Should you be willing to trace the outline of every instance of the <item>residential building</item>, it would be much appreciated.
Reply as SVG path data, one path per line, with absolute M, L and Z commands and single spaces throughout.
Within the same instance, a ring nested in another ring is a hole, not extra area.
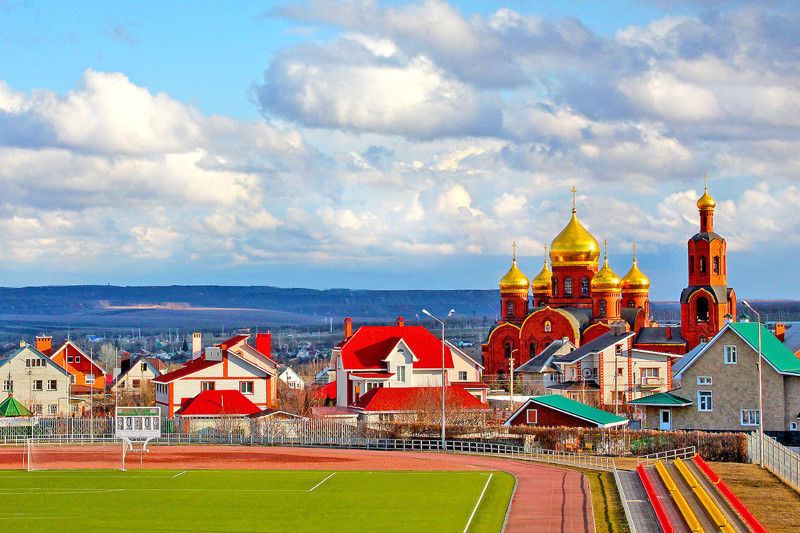
M 155 386 L 155 404 L 161 408 L 164 415 L 171 418 L 181 406 L 186 399 L 194 398 L 201 392 L 211 390 L 238 390 L 261 410 L 275 407 L 276 393 L 276 370 L 278 365 L 270 356 L 271 345 L 269 333 L 258 333 L 256 337 L 256 347 L 245 343 L 251 335 L 237 335 L 213 347 L 202 349 L 199 333 L 193 337 L 193 358 L 177 370 L 159 376 L 152 379 Z
M 278 379 L 287 385 L 291 389 L 301 390 L 305 388 L 305 382 L 290 366 L 280 366 L 278 369 Z
M 160 376 L 162 373 L 153 361 L 154 358 L 148 358 L 143 355 L 139 355 L 132 359 L 123 360 L 120 373 L 108 386 L 108 390 L 113 393 L 141 394 L 151 383 L 154 378 Z
M 503 426 L 522 426 L 554 427 L 559 426 L 589 428 L 619 428 L 628 425 L 628 419 L 604 411 L 560 395 L 533 396 L 525 402 L 504 422 Z
M 105 381 L 106 371 L 71 340 L 67 340 L 50 356 L 51 360 L 68 371 L 72 378 L 72 383 L 70 389 L 72 395 L 88 395 L 90 391 L 94 394 L 102 394 L 105 389 Z M 51 348 L 47 339 L 51 341 L 51 337 L 37 337 L 37 346 Z
M 369 423 L 378 422 L 417 422 L 437 424 L 441 422 L 442 404 L 442 388 L 433 386 L 415 387 L 373 387 L 350 406 L 351 410 L 359 414 L 359 419 Z M 460 386 L 450 386 L 445 388 L 445 416 L 446 424 L 467 424 L 476 425 L 484 422 L 490 408 Z
M 250 428 L 250 417 L 262 411 L 252 400 L 238 390 L 206 390 L 202 391 L 192 398 L 184 399 L 180 407 L 175 413 L 179 430 L 188 433 L 214 432 L 224 434 L 232 431 L 237 435 L 246 435 Z
M 68 416 L 70 374 L 44 354 L 35 348 L 23 342 L 20 347 L 4 358 L 0 360 L 0 381 L 2 381 L 2 391 L 8 394 L 12 392 L 15 399 L 28 409 L 35 416 Z
M 575 345 L 567 339 L 561 339 L 553 342 L 544 348 L 538 355 L 514 370 L 515 380 L 521 382 L 523 391 L 533 391 L 537 394 L 543 394 L 548 387 L 561 382 L 561 371 L 557 362 L 559 358 L 568 354 L 576 349 Z

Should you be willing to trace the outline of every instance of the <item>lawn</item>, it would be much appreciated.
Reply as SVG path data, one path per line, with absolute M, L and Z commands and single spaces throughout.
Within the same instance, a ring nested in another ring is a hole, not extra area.
M 129 470 L 125 472 L 110 470 L 53 470 L 36 472 L 10 471 L 0 472 L 0 494 L 3 504 L 0 514 L 0 530 L 35 532 L 138 531 L 246 532 L 353 531 L 420 531 L 463 532 L 474 511 L 469 531 L 500 531 L 514 485 L 514 477 L 502 472 L 283 471 L 267 470 Z

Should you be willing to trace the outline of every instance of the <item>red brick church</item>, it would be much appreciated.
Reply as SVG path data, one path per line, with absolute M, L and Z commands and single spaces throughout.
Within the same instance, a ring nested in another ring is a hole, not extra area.
M 603 265 L 599 265 L 600 247 L 597 241 L 578 219 L 573 188 L 572 218 L 552 242 L 549 250 L 550 268 L 546 253 L 542 271 L 531 282 L 517 267 L 515 249 L 510 270 L 500 280 L 501 302 L 501 317 L 482 346 L 486 374 L 495 374 L 502 378 L 508 371 L 511 358 L 515 368 L 529 361 L 555 340 L 567 339 L 578 347 L 614 329 L 634 332 L 631 348 L 676 354 L 683 354 L 710 338 L 724 326 L 726 315 L 736 316 L 736 298 L 733 289 L 727 287 L 726 241 L 713 231 L 714 201 L 706 190 L 697 203 L 700 215 L 700 231 L 688 241 L 688 285 L 681 294 L 681 327 L 660 326 L 650 317 L 649 280 L 637 266 L 634 243 L 632 265 L 621 279 L 611 268 L 604 250 Z

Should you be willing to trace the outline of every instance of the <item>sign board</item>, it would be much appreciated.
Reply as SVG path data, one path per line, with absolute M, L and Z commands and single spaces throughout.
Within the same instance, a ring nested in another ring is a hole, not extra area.
M 123 438 L 139 440 L 148 440 L 161 437 L 161 410 L 157 407 L 117 407 L 116 411 L 115 428 L 115 436 L 118 438 Z
M 93 385 L 95 382 L 95 378 L 94 374 L 86 374 L 85 377 L 85 383 L 88 385 Z

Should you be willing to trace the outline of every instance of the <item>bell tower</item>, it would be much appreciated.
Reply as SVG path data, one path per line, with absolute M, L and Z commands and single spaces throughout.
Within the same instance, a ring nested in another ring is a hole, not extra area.
M 514 323 L 518 325 L 522 323 L 528 313 L 528 301 L 530 288 L 529 279 L 518 269 L 516 261 L 516 242 L 512 243 L 513 251 L 513 256 L 512 265 L 509 271 L 504 275 L 499 284 L 501 295 L 501 321 Z
M 725 239 L 713 231 L 713 220 L 716 201 L 708 194 L 706 182 L 705 192 L 697 202 L 700 216 L 700 232 L 694 235 L 688 242 L 688 286 L 681 292 L 681 332 L 687 343 L 687 350 L 691 350 L 700 343 L 708 341 L 724 326 L 724 316 L 729 313 L 736 317 L 736 297 L 733 289 L 727 287 L 727 264 Z

